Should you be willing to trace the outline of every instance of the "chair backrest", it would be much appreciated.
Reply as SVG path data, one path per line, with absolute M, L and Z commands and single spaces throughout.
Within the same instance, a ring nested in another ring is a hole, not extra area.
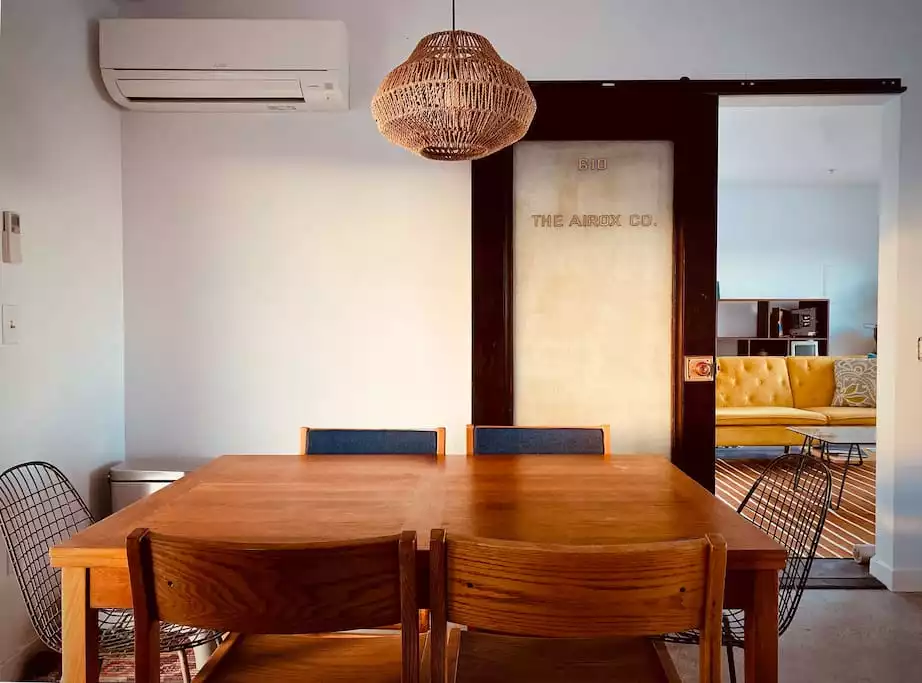
M 61 615 L 61 572 L 50 565 L 49 549 L 95 522 L 88 507 L 71 483 L 59 469 L 50 464 L 42 462 L 30 462 L 15 466 L 0 474 L 0 526 L 31 622 L 39 637 L 46 646 L 58 652 L 62 650 Z
M 527 427 L 505 426 L 478 426 L 467 425 L 467 455 L 508 455 L 531 454 L 582 455 L 605 455 L 610 453 L 610 430 L 608 425 L 592 427 Z
M 774 459 L 754 484 L 738 508 L 739 513 L 788 550 L 786 565 L 779 578 L 779 632 L 783 634 L 793 619 L 803 593 L 823 530 L 832 495 L 832 479 L 827 465 L 811 455 L 791 454 Z M 735 640 L 742 640 L 744 623 L 740 615 L 730 613 L 731 632 Z
M 140 528 L 127 539 L 127 552 L 135 619 L 136 683 L 152 683 L 159 680 L 159 621 L 242 634 L 306 634 L 379 627 L 401 621 L 406 682 L 418 680 L 418 614 L 416 590 L 416 533 L 409 531 L 397 536 L 340 543 L 293 545 L 218 542 L 160 535 Z
M 658 635 L 695 628 L 701 629 L 701 661 L 702 681 L 720 680 L 721 617 L 727 554 L 724 538 L 716 536 L 677 542 L 615 546 L 561 546 L 448 536 L 441 530 L 434 530 L 430 542 L 430 585 L 432 682 L 445 682 L 445 658 L 444 627 L 449 621 L 490 632 L 521 636 L 575 638 Z
M 316 429 L 303 427 L 301 431 L 301 455 L 362 455 L 366 454 L 385 455 L 445 455 L 446 428 L 424 429 Z

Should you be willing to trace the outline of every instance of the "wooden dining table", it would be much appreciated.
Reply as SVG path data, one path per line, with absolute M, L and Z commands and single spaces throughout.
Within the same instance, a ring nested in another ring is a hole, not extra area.
M 62 569 L 63 682 L 94 683 L 98 680 L 97 609 L 132 607 L 125 546 L 127 534 L 137 528 L 213 540 L 247 542 L 307 542 L 377 537 L 414 529 L 419 535 L 420 606 L 428 606 L 428 541 L 431 529 L 444 528 L 448 533 L 521 541 L 572 544 L 611 544 L 668 541 L 721 533 L 729 545 L 725 607 L 745 610 L 745 680 L 749 683 L 776 683 L 778 674 L 778 582 L 787 555 L 782 547 L 660 456 L 451 456 L 436 458 L 416 456 L 275 456 L 222 456 L 164 489 L 91 526 L 51 550 L 52 565 Z

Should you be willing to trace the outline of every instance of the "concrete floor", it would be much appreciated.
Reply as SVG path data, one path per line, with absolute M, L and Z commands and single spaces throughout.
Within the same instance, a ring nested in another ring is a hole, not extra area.
M 922 594 L 896 594 L 881 590 L 807 590 L 796 617 L 780 643 L 780 683 L 919 683 L 922 679 Z M 692 683 L 697 680 L 697 649 L 693 646 L 670 646 L 670 650 L 684 682 Z M 738 679 L 744 681 L 742 652 L 736 652 Z M 723 681 L 729 681 L 725 660 Z

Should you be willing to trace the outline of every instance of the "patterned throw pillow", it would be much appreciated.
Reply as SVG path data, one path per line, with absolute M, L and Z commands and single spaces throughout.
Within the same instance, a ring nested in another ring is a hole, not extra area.
M 834 361 L 835 391 L 833 402 L 833 407 L 865 407 L 876 408 L 877 370 L 877 358 L 856 358 L 852 359 L 838 359 Z

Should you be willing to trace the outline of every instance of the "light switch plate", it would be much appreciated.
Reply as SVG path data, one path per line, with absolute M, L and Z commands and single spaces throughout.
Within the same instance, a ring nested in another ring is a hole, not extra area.
M 15 305 L 2 305 L 2 345 L 19 345 L 20 337 L 19 306 Z

